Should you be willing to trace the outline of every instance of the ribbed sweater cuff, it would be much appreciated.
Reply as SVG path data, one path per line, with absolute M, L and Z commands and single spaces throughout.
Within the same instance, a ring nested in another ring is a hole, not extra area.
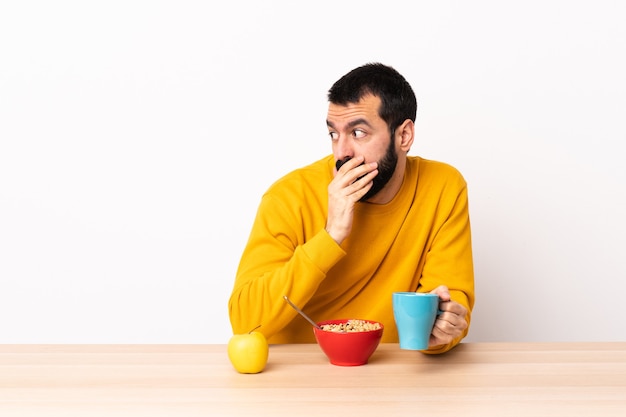
M 302 247 L 308 258 L 325 274 L 341 259 L 347 254 L 332 238 L 327 232 L 323 229 Z

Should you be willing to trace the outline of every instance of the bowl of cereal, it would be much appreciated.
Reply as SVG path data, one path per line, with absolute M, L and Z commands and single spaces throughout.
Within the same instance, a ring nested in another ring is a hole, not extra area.
M 383 324 L 372 320 L 352 319 L 344 319 L 340 320 L 330 320 L 317 323 L 319 328 L 313 327 L 315 337 L 320 347 L 332 364 L 342 366 L 356 366 L 366 364 L 371 356 L 377 348 L 380 342 L 384 328 Z

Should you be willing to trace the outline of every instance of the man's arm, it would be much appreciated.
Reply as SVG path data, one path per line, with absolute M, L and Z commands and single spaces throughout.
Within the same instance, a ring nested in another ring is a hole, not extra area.
M 242 255 L 229 304 L 229 316 L 234 333 L 244 333 L 261 324 L 259 330 L 268 338 L 277 333 L 291 321 L 297 313 L 284 302 L 283 296 L 287 295 L 296 305 L 305 306 L 325 277 L 327 271 L 346 254 L 322 227 L 324 223 L 320 223 L 319 232 L 306 242 L 301 219 L 296 218 L 294 213 L 290 213 L 281 202 L 271 196 L 265 195 L 260 205 L 251 232 L 250 237 Z
M 441 307 L 446 311 L 437 318 L 431 339 L 431 346 L 425 353 L 441 353 L 449 350 L 456 345 L 468 334 L 471 317 L 471 313 L 474 303 L 474 277 L 467 190 L 466 186 L 463 186 L 453 202 L 449 215 L 437 234 L 429 250 L 420 283 L 421 291 L 440 293 Z

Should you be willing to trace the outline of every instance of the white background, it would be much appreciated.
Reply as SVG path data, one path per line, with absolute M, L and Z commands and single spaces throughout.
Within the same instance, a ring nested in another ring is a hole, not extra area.
M 417 139 L 411 153 L 452 163 L 468 180 L 474 243 L 477 301 L 469 341 L 626 341 L 623 300 L 626 289 L 626 171 L 624 144 L 626 137 L 626 3 L 618 1 L 314 1 L 169 1 L 4 1 L 0 5 L 0 343 L 225 343 L 231 335 L 226 306 L 236 270 L 261 194 L 279 175 L 331 153 L 325 126 L 327 88 L 345 72 L 369 61 L 380 61 L 399 69 L 413 85 L 418 97 Z

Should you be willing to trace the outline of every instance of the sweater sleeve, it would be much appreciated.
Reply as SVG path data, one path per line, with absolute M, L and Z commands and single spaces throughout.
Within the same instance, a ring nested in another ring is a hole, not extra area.
M 285 302 L 282 296 L 286 295 L 297 305 L 304 306 L 314 294 L 330 268 L 346 254 L 322 227 L 308 238 L 298 214 L 287 208 L 279 198 L 266 193 L 261 202 L 248 241 L 241 258 L 233 290 L 229 302 L 229 314 L 233 333 L 245 333 L 260 325 L 259 330 L 269 339 L 292 321 L 297 313 Z
M 442 221 L 431 246 L 428 252 L 420 283 L 420 291 L 429 292 L 440 285 L 444 285 L 448 287 L 452 299 L 465 307 L 468 312 L 466 317 L 468 328 L 462 335 L 447 345 L 432 347 L 424 353 L 443 353 L 457 345 L 467 334 L 471 318 L 471 314 L 474 303 L 474 276 L 468 203 L 467 188 L 463 180 L 459 188 L 460 192 L 452 194 L 453 199 L 446 204 L 441 204 L 442 208 L 447 206 L 451 208 L 441 211 Z

